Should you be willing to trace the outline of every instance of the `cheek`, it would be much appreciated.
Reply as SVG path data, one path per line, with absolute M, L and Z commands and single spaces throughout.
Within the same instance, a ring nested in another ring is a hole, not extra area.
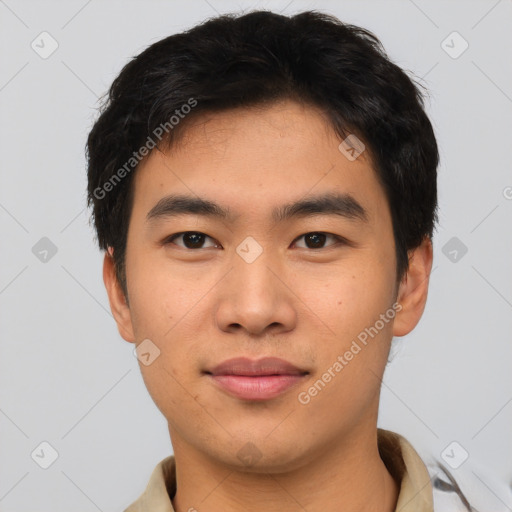
M 348 410 L 356 422 L 377 396 L 383 371 L 386 365 L 392 336 L 393 300 L 393 286 L 388 274 L 374 260 L 361 268 L 361 272 L 354 270 L 343 278 L 333 279 L 321 289 L 312 304 L 322 304 L 324 308 L 315 310 L 332 331 L 326 340 L 322 337 L 316 340 L 316 350 L 319 362 L 313 385 L 320 380 L 319 386 L 322 390 L 315 399 L 315 415 L 325 415 L 325 421 L 329 421 L 329 417 L 335 410 L 346 416 Z M 384 322 L 380 317 L 389 312 L 391 307 L 392 312 Z M 324 387 L 322 382 L 329 382 Z
M 370 321 L 374 321 L 377 316 L 391 306 L 393 297 L 393 283 L 390 277 L 389 264 L 382 265 L 375 261 L 361 259 L 357 266 L 351 264 L 350 271 L 343 270 L 339 272 L 335 270 L 331 273 L 323 286 L 317 288 L 315 296 L 310 299 L 312 304 L 336 325 L 341 327 L 341 333 L 351 326 L 360 326 Z
M 366 397 L 363 401 L 372 399 L 379 381 L 374 375 L 381 375 L 387 361 L 390 344 L 394 314 L 393 309 L 384 322 L 380 317 L 391 310 L 393 303 L 393 286 L 389 274 L 373 262 L 361 267 L 360 271 L 355 270 L 341 278 L 333 279 L 319 290 L 318 294 L 312 302 L 315 312 L 329 327 L 331 331 L 323 343 L 321 338 L 316 346 L 319 364 L 317 370 L 321 374 L 333 366 L 341 355 L 343 368 L 338 374 L 339 376 L 330 388 L 332 394 L 346 404 L 356 397 Z
M 206 292 L 194 278 L 187 277 L 179 270 L 174 271 L 168 266 L 145 259 L 140 259 L 140 265 L 134 264 L 132 268 L 133 277 L 129 291 L 134 295 L 130 307 L 134 331 L 138 342 L 147 338 L 154 342 L 160 351 L 159 361 L 163 378 L 172 379 L 171 375 L 185 378 L 185 372 L 190 366 L 190 361 L 194 361 L 194 352 L 197 348 L 198 338 L 197 326 L 205 323 L 203 304 L 200 299 Z
M 186 290 L 178 280 L 175 273 L 171 273 L 159 263 L 150 261 L 150 259 L 141 257 L 132 260 L 130 279 L 128 283 L 128 290 L 130 297 L 130 307 L 134 329 L 138 338 L 145 337 L 159 339 L 175 324 L 184 313 L 182 311 L 188 302 Z

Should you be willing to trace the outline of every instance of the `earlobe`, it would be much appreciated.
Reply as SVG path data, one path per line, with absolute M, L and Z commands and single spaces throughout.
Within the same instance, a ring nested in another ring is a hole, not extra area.
M 103 266 L 103 278 L 109 300 L 111 310 L 117 325 L 120 334 L 122 338 L 129 342 L 134 342 L 135 340 L 131 318 L 130 310 L 128 306 L 123 292 L 116 275 L 112 249 L 110 248 L 105 254 Z
M 419 321 L 423 313 L 427 299 L 429 282 L 433 258 L 432 244 L 430 238 L 425 237 L 421 245 L 411 251 L 409 255 L 409 267 L 400 284 L 398 293 L 397 302 L 401 304 L 401 309 L 395 317 L 393 328 L 393 336 L 403 336 L 412 331 Z

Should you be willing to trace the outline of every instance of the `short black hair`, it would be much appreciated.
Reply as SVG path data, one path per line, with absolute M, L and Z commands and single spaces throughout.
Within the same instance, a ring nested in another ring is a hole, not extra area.
M 154 148 L 171 147 L 191 119 L 200 114 L 267 104 L 281 100 L 290 99 L 322 109 L 336 133 L 343 138 L 353 133 L 364 143 L 371 157 L 373 167 L 384 189 L 391 212 L 397 259 L 397 281 L 403 276 L 409 265 L 409 251 L 419 246 L 425 237 L 432 238 L 437 218 L 437 170 L 439 154 L 432 126 L 425 112 L 421 85 L 389 59 L 377 37 L 368 30 L 342 22 L 333 16 L 313 10 L 287 17 L 268 11 L 256 11 L 241 15 L 222 15 L 208 20 L 187 31 L 167 37 L 153 44 L 125 65 L 111 86 L 87 140 L 88 180 L 88 204 L 91 208 L 100 249 L 112 248 L 117 277 L 127 298 L 125 256 L 128 228 L 133 200 L 133 177 L 139 161 Z

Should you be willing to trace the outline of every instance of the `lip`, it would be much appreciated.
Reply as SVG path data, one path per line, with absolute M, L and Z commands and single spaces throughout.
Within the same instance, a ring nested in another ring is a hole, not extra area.
M 205 372 L 219 388 L 231 395 L 244 400 L 267 400 L 277 397 L 300 382 L 309 372 L 295 366 L 289 362 L 278 358 L 268 357 L 257 360 L 242 357 L 228 360 Z

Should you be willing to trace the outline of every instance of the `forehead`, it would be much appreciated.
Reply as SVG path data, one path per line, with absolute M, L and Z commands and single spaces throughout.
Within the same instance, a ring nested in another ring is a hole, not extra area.
M 346 152 L 339 149 L 341 139 L 319 109 L 289 101 L 284 101 L 268 106 L 247 108 L 199 115 L 185 125 L 185 129 L 173 146 L 164 152 L 155 150 L 139 166 L 135 175 L 134 208 L 142 207 L 138 214 L 146 216 L 165 195 L 174 194 L 193 196 L 223 205 L 234 219 L 242 214 L 265 215 L 271 220 L 276 220 L 276 208 L 302 198 L 333 193 L 348 195 L 357 199 L 370 213 L 386 206 L 384 194 L 373 168 L 368 152 L 364 151 L 355 159 L 349 159 Z

